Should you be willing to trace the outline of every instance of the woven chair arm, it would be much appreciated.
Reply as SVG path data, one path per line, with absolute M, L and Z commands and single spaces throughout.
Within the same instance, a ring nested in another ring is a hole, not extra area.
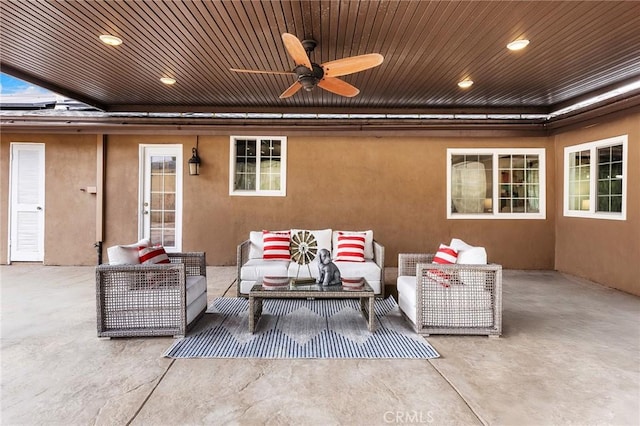
M 96 277 L 97 291 L 98 295 L 102 294 L 106 291 L 116 289 L 119 291 L 125 291 L 153 288 L 160 284 L 165 288 L 170 287 L 177 287 L 182 294 L 186 291 L 185 276 L 186 265 L 180 263 L 175 264 L 164 264 L 144 265 L 140 264 L 132 265 L 112 265 L 104 264 L 96 266 Z
M 172 264 L 184 264 L 186 269 L 186 276 L 206 276 L 206 253 L 202 252 L 182 252 L 180 253 L 167 253 Z
M 467 264 L 447 264 L 419 263 L 416 269 L 418 282 L 424 289 L 426 285 L 432 284 L 435 282 L 445 286 L 450 286 L 463 285 L 467 287 L 473 287 L 484 288 L 488 290 L 501 292 L 502 278 L 502 266 L 497 264 L 485 264 L 481 265 Z
M 398 256 L 398 276 L 416 276 L 416 265 L 419 263 L 431 263 L 433 260 L 434 254 L 418 253 L 400 253 Z

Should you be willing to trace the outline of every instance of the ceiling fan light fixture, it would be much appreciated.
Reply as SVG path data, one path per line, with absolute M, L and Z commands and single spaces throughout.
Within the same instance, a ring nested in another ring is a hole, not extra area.
M 306 75 L 308 76 L 300 76 L 298 80 L 299 82 L 302 86 L 305 91 L 312 91 L 316 84 L 317 84 L 317 80 L 314 76 L 310 76 Z
M 172 85 L 176 83 L 176 79 L 171 77 L 163 77 L 159 79 L 163 84 L 168 85 Z
M 507 44 L 507 48 L 510 50 L 515 51 L 524 49 L 530 42 L 529 40 L 525 39 L 518 39 Z
M 465 79 L 459 82 L 458 81 L 458 86 L 461 88 L 465 89 L 470 87 L 475 83 L 471 80 L 469 79 Z
M 105 44 L 112 46 L 117 46 L 123 43 L 122 39 L 118 37 L 111 35 L 107 34 L 103 34 L 99 36 L 99 39 Z

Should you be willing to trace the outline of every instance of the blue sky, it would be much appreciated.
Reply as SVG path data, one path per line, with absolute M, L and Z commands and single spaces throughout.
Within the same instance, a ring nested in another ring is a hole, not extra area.
M 51 92 L 38 86 L 32 84 L 18 79 L 3 73 L 0 73 L 0 95 L 20 94 L 29 95 L 34 95 L 51 94 Z

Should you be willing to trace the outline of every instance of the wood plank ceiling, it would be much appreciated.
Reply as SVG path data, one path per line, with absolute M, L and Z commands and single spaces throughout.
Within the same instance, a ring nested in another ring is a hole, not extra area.
M 465 111 L 546 113 L 582 98 L 640 79 L 640 1 L 375 1 L 371 0 L 203 1 L 38 1 L 4 0 L 0 4 L 0 65 L 2 71 L 108 111 L 378 112 L 388 113 Z M 234 74 L 229 68 L 290 71 L 294 65 L 284 48 L 281 36 L 286 31 L 302 39 L 316 39 L 318 46 L 310 58 L 317 63 L 368 53 L 381 53 L 385 59 L 381 66 L 341 78 L 360 89 L 360 94 L 352 98 L 341 97 L 315 87 L 312 92 L 301 91 L 287 100 L 277 98 L 295 80 L 291 75 Z M 509 51 L 505 44 L 519 38 L 528 38 L 532 43 L 520 52 Z M 124 40 L 121 46 L 106 46 L 97 38 L 101 34 L 112 34 Z M 173 87 L 161 84 L 158 78 L 172 76 L 178 81 Z M 464 91 L 456 83 L 466 77 L 476 83 Z

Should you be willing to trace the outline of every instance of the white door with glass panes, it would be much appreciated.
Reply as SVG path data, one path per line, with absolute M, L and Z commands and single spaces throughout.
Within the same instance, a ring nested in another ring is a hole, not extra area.
M 182 145 L 140 145 L 141 180 L 139 238 L 149 238 L 154 245 L 161 245 L 169 252 L 178 252 L 182 250 L 182 170 Z
M 10 166 L 10 228 L 9 261 L 23 261 L 42 262 L 44 258 L 44 229 L 45 173 L 45 145 L 41 143 L 12 143 L 11 147 Z

